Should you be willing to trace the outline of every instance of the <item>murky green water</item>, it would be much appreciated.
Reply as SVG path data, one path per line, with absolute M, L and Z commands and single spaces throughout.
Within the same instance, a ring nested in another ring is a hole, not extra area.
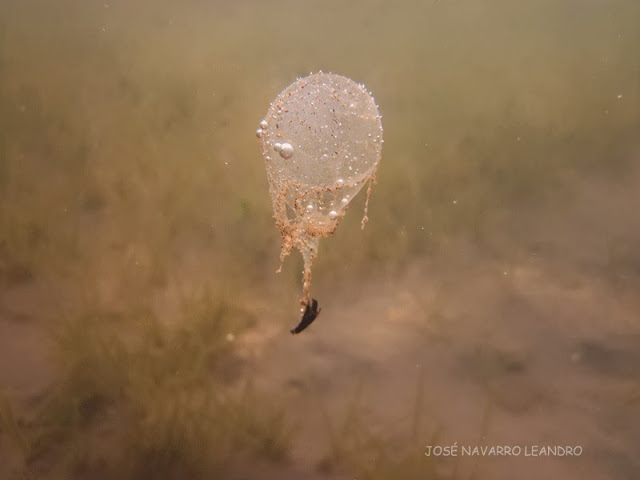
M 371 410 L 393 410 L 397 403 L 385 395 L 385 382 L 399 378 L 398 391 L 415 391 L 416 378 L 407 365 L 439 362 L 424 352 L 442 348 L 443 368 L 426 374 L 425 389 L 435 391 L 425 433 L 442 428 L 448 441 L 461 441 L 483 430 L 483 413 L 469 406 L 497 397 L 493 442 L 539 443 L 566 440 L 590 445 L 582 458 L 525 464 L 526 459 L 490 460 L 476 478 L 508 478 L 516 472 L 570 478 L 635 478 L 640 468 L 632 454 L 639 446 L 637 354 L 640 271 L 640 232 L 636 209 L 640 187 L 640 5 L 636 0 L 440 1 L 153 1 L 4 1 L 0 10 L 0 322 L 25 321 L 39 332 L 65 317 L 145 318 L 178 325 L 185 297 L 206 290 L 229 299 L 253 317 L 237 347 L 244 364 L 233 376 L 238 383 L 258 374 L 265 390 L 277 390 L 287 405 L 327 394 L 325 407 L 352 399 L 357 377 L 369 385 Z M 254 132 L 274 96 L 299 76 L 318 71 L 339 73 L 368 86 L 381 110 L 385 141 L 365 231 L 360 232 L 361 197 L 332 238 L 322 242 L 313 281 L 324 312 L 298 345 L 284 334 L 297 320 L 301 260 L 288 258 L 283 274 L 275 276 L 280 238 L 273 222 L 265 170 Z M 335 472 L 301 447 L 292 448 L 293 478 L 312 478 L 308 471 Z M 519 377 L 492 356 L 495 348 L 499 359 L 514 356 L 528 366 Z M 532 419 L 576 433 L 571 438 L 531 426 Z M 316 428 L 294 407 L 302 441 Z M 7 353 L 0 370 L 20 371 L 21 360 Z M 480 362 L 480 371 L 458 381 L 454 375 Z M 407 448 L 422 448 L 428 435 L 415 433 Z M 446 465 L 429 473 L 434 478 L 455 478 Z M 445 399 L 459 398 L 459 411 L 447 411 Z M 0 380 L 10 392 L 15 387 L 8 372 Z M 413 332 L 411 341 L 392 332 Z M 574 395 L 593 400 L 573 404 Z M 55 477 L 57 466 L 43 473 Z

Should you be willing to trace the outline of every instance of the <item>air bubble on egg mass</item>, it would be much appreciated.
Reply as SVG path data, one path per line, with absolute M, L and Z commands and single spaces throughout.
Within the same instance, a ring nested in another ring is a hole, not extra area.
M 265 160 L 273 150 L 280 154 L 271 156 L 270 162 L 265 162 L 276 223 L 282 234 L 281 264 L 294 246 L 302 253 L 304 264 L 303 303 L 310 300 L 311 265 L 317 254 L 319 239 L 330 236 L 336 229 L 346 207 L 356 194 L 369 182 L 363 225 L 366 220 L 366 210 L 371 187 L 381 155 L 382 126 L 377 105 L 369 93 L 361 86 L 346 77 L 332 74 L 318 73 L 299 79 L 280 93 L 272 103 L 265 118 L 260 124 L 262 131 L 259 140 Z
M 279 152 L 282 157 L 286 159 L 287 159 L 293 156 L 294 150 L 293 146 L 289 143 L 283 143 Z

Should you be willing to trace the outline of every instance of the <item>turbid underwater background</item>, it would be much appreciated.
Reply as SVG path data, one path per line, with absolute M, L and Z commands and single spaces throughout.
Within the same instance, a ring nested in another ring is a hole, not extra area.
M 245 1 L 84 1 L 5 0 L 0 3 L 0 479 L 540 479 L 637 479 L 640 475 L 640 5 L 636 0 Z M 254 133 L 271 100 L 297 77 L 320 70 L 346 75 L 371 89 L 382 113 L 385 141 L 366 228 L 361 232 L 362 192 L 332 238 L 321 241 L 312 288 L 323 312 L 305 333 L 293 338 L 287 331 L 298 322 L 302 260 L 293 254 L 277 276 L 280 237 L 273 220 L 265 170 Z M 462 456 L 462 446 L 581 446 L 581 456 Z M 456 457 L 424 456 L 429 447 L 458 445 Z

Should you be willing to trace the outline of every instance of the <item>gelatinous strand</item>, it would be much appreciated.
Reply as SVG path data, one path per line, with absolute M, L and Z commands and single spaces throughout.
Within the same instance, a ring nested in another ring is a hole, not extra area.
M 317 256 L 319 243 L 319 238 L 313 238 L 308 240 L 307 244 L 300 250 L 303 257 L 304 266 L 303 277 L 303 295 L 301 299 L 301 304 L 304 305 L 308 304 L 310 300 L 310 287 L 311 283 L 313 262 Z
M 368 221 L 368 207 L 371 194 L 372 190 L 372 185 L 376 184 L 376 172 L 375 169 L 369 181 L 369 184 L 367 189 L 364 209 L 364 213 L 363 217 L 361 221 L 361 229 L 363 229 Z

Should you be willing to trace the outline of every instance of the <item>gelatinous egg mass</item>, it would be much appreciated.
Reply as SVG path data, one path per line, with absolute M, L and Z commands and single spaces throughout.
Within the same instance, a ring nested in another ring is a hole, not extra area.
M 360 183 L 371 174 L 380 159 L 381 151 L 382 129 L 380 116 L 374 100 L 364 87 L 349 79 L 339 75 L 319 73 L 298 80 L 283 91 L 271 105 L 260 127 L 263 131 L 263 152 L 280 145 L 287 146 L 286 153 L 276 160 L 273 167 L 279 170 L 278 174 L 289 179 L 311 187 L 332 186 L 339 178 L 350 184 Z
M 382 149 L 382 130 L 381 117 L 374 99 L 363 86 L 341 75 L 318 73 L 298 80 L 281 92 L 271 104 L 256 133 L 260 143 L 265 161 L 276 222 L 283 237 L 281 260 L 295 247 L 301 251 L 305 261 L 305 281 L 303 301 L 308 301 L 311 264 L 317 253 L 318 239 L 331 235 L 344 215 L 349 203 L 367 182 L 374 180 Z M 363 225 L 366 220 L 366 205 Z

